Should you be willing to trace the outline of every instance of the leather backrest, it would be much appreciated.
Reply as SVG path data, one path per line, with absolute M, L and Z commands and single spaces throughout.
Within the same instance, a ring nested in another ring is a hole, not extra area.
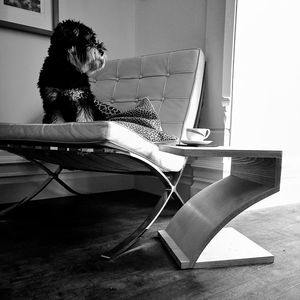
M 143 97 L 148 97 L 158 113 L 161 121 L 163 130 L 170 134 L 173 134 L 181 138 L 185 138 L 185 129 L 189 127 L 194 127 L 196 117 L 199 105 L 204 71 L 205 60 L 203 52 L 199 49 L 188 49 L 156 54 L 147 55 L 131 58 L 120 59 L 108 61 L 103 69 L 91 78 L 91 84 L 93 92 L 98 99 L 103 102 L 114 106 L 123 111 L 134 107 L 138 100 Z

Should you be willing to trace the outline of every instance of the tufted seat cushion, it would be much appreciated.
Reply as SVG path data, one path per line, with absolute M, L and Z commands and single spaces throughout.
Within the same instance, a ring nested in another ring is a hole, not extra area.
M 22 144 L 26 143 L 28 147 L 32 146 L 39 150 L 40 146 L 67 148 L 83 148 L 87 151 L 96 149 L 105 146 L 127 151 L 149 160 L 164 171 L 179 171 L 182 167 L 185 161 L 183 157 L 160 151 L 158 146 L 139 135 L 133 131 L 115 122 L 105 121 L 99 121 L 99 122 L 51 124 L 0 124 L 0 131 L 1 143 L 18 142 Z

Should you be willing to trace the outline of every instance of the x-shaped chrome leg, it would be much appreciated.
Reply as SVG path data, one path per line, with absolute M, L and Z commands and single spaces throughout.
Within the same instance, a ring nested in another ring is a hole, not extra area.
M 64 169 L 60 166 L 54 171 L 52 171 L 47 167 L 37 160 L 31 159 L 32 163 L 33 162 L 46 172 L 49 176 L 37 187 L 28 195 L 22 199 L 18 202 L 13 204 L 6 208 L 0 211 L 0 217 L 4 216 L 8 213 L 14 210 L 23 205 L 31 200 L 41 192 L 50 184 L 53 179 L 57 182 L 67 190 L 72 193 L 77 195 L 81 195 L 83 194 L 77 192 L 70 187 L 58 177 L 61 172 Z

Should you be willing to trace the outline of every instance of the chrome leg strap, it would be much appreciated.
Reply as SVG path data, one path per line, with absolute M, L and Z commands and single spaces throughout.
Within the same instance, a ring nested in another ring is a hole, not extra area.
M 116 246 L 112 249 L 102 254 L 101 257 L 105 259 L 112 259 L 116 258 L 131 247 L 150 227 L 155 221 L 158 217 L 171 197 L 171 196 L 175 196 L 174 198 L 179 200 L 180 202 L 184 204 L 184 202 L 181 198 L 176 190 L 176 187 L 179 181 L 182 174 L 182 170 L 173 176 L 171 180 L 160 170 L 160 168 L 153 164 L 146 160 L 145 162 L 143 158 L 138 158 L 139 162 L 143 161 L 146 166 L 151 170 L 152 174 L 159 178 L 164 185 L 166 189 L 152 211 L 144 221 L 135 231 Z
M 115 258 L 124 252 L 134 244 L 143 234 L 155 221 L 160 214 L 163 209 L 168 201 L 173 191 L 169 190 L 165 190 L 165 191 L 151 213 L 148 216 L 142 224 L 130 235 L 120 243 L 112 249 L 102 254 L 101 257 L 105 259 L 113 259 Z
M 43 164 L 37 160 L 31 159 L 31 161 L 38 165 L 41 169 L 43 169 L 46 173 L 67 190 L 72 193 L 76 195 L 83 195 L 83 194 L 78 192 L 74 190 L 59 178 L 58 176 L 60 173 L 60 172 L 56 174 L 57 173 L 53 172 Z M 64 168 L 61 168 L 61 172 L 63 169 Z

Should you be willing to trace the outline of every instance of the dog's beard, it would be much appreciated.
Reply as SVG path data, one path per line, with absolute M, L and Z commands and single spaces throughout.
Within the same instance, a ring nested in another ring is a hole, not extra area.
M 69 56 L 68 58 L 71 64 L 75 66 L 77 70 L 88 75 L 91 75 L 97 71 L 103 68 L 105 64 L 105 54 L 101 55 L 99 51 L 95 48 L 94 47 L 90 48 L 88 48 L 84 59 L 80 59 L 80 55 L 78 55 L 77 48 L 73 47 L 67 52 L 69 52 Z

